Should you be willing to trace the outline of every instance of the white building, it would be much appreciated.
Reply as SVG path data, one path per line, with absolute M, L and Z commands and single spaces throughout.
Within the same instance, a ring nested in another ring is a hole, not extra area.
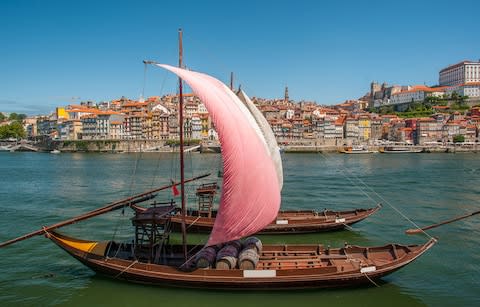
M 449 66 L 443 69 L 439 72 L 439 86 L 450 86 L 468 83 L 471 82 L 480 82 L 480 62 L 466 61 L 462 61 L 462 62 Z
M 450 95 L 454 92 L 455 92 L 460 96 L 468 96 L 469 98 L 476 97 L 480 97 L 480 82 L 471 82 L 473 83 L 461 84 L 457 85 L 448 87 L 446 90 L 446 95 Z
M 423 102 L 427 96 L 434 96 L 438 97 L 442 96 L 445 92 L 445 88 L 432 88 L 425 86 L 419 85 L 421 86 L 416 86 L 408 87 L 408 90 L 399 92 L 392 94 L 390 101 L 391 105 L 407 103 L 414 102 Z

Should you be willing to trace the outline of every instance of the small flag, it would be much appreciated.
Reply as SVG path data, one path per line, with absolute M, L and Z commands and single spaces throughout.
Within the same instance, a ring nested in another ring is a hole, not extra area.
M 172 182 L 172 193 L 174 197 L 178 196 L 180 194 L 176 186 L 176 183 L 175 185 L 173 179 Z

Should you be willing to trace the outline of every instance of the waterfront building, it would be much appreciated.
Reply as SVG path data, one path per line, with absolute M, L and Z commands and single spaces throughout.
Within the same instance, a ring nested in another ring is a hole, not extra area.
M 416 144 L 422 145 L 434 142 L 442 141 L 444 137 L 444 124 L 441 119 L 437 120 L 433 118 L 421 118 L 417 120 L 417 137 Z
M 339 118 L 335 120 L 334 124 L 335 128 L 335 145 L 339 145 L 343 144 L 344 134 L 344 129 L 345 121 L 346 117 L 342 116 L 339 117 Z
M 168 139 L 173 140 L 178 140 L 179 138 L 179 125 L 178 114 L 176 113 L 172 113 L 168 118 L 168 132 L 169 134 Z
M 480 82 L 480 62 L 468 61 L 463 61 L 458 63 L 447 67 L 440 70 L 439 75 L 439 86 L 451 86 L 473 82 Z
M 282 135 L 285 141 L 291 141 L 293 138 L 293 126 L 289 121 L 283 120 L 282 123 Z
M 465 135 L 464 133 L 465 138 L 465 142 L 469 142 L 471 143 L 476 142 L 477 138 L 477 126 L 474 124 L 467 124 L 465 127 Z
M 191 121 L 191 137 L 192 139 L 201 140 L 202 138 L 202 122 L 199 115 L 197 114 L 196 114 L 192 116 Z
M 359 116 L 358 123 L 358 138 L 360 142 L 367 142 L 371 137 L 371 123 L 370 116 L 365 114 Z
M 124 139 L 126 138 L 125 131 L 125 127 L 124 123 L 123 118 L 121 120 L 113 119 L 110 122 L 110 124 L 109 139 L 118 140 Z
M 152 130 L 153 132 L 152 121 L 152 113 L 150 112 L 146 112 L 142 124 L 142 139 L 153 139 L 153 135 Z
M 152 138 L 159 140 L 167 140 L 169 137 L 169 120 L 170 112 L 164 107 L 160 105 L 153 108 L 152 115 Z
M 299 140 L 302 139 L 303 134 L 304 130 L 304 122 L 302 118 L 296 118 L 292 120 L 291 119 L 292 128 L 291 139 L 295 140 Z
M 58 121 L 57 123 L 57 127 L 56 127 L 58 139 L 63 140 L 68 140 L 70 135 L 69 134 L 69 129 L 68 125 L 66 121 Z
M 117 130 L 112 133 L 112 122 L 122 122 L 122 127 L 123 125 L 124 116 L 117 112 L 111 111 L 104 111 L 96 110 L 96 112 L 82 116 L 80 120 L 72 120 L 68 121 L 68 138 L 76 138 L 71 134 L 76 134 L 78 139 L 79 132 L 78 131 L 78 122 L 81 122 L 81 139 L 114 139 L 124 136 L 124 129 L 117 126 L 113 127 Z
M 36 137 L 38 135 L 37 128 L 37 117 L 35 116 L 33 117 L 28 117 L 24 119 L 23 124 L 24 128 L 26 132 L 27 137 L 30 138 Z
M 201 139 L 208 139 L 208 132 L 211 126 L 211 121 L 209 116 L 208 113 L 199 113 L 199 115 L 201 123 Z
M 97 115 L 95 114 L 86 114 L 88 115 L 83 115 L 80 120 L 81 120 L 82 126 L 82 133 L 81 138 L 84 139 L 96 139 L 97 135 Z
M 324 142 L 324 118 L 320 118 L 314 115 L 312 118 L 312 123 L 313 129 L 317 143 L 319 143 L 323 144 Z
M 64 107 L 57 107 L 56 110 L 56 116 L 57 120 L 65 120 L 69 119 L 69 116 Z
M 129 112 L 125 117 L 125 131 L 127 138 L 132 139 L 142 139 L 143 137 L 143 130 L 144 122 L 146 115 L 146 114 L 140 111 L 138 112 Z
M 283 140 L 284 137 L 282 127 L 283 120 L 279 119 L 273 119 L 269 121 L 268 122 L 272 130 L 274 135 L 277 139 L 278 140 Z
M 398 135 L 398 141 L 401 142 L 409 144 L 414 144 L 414 130 L 410 127 L 402 127 L 404 128 L 400 128 L 397 135 Z
M 336 119 L 337 118 L 328 116 L 323 118 L 324 120 L 324 140 L 326 145 L 335 145 L 336 143 L 336 128 L 335 123 Z
M 348 145 L 350 145 L 356 143 L 359 139 L 359 122 L 357 117 L 347 117 L 345 121 L 345 140 Z
M 371 127 L 371 136 L 370 140 L 378 140 L 382 139 L 382 122 L 380 118 L 376 117 L 374 118 L 372 118 L 370 123 Z
M 57 120 L 55 119 L 51 119 L 48 117 L 41 117 L 37 119 L 37 124 L 36 122 L 37 128 L 38 136 L 52 136 L 54 133 L 56 136 L 57 132 L 56 133 Z
M 405 128 L 406 124 L 404 120 L 402 119 L 396 119 L 389 122 L 385 124 L 386 132 L 385 130 L 387 137 L 384 138 L 386 139 L 397 142 L 401 142 L 402 140 L 402 129 Z

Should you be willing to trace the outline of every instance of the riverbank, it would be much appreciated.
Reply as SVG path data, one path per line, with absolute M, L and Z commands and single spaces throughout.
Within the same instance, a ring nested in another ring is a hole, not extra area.
M 2 143 L 0 151 L 26 151 L 49 152 L 56 150 L 63 152 L 83 152 L 106 153 L 124 153 L 147 152 L 178 152 L 178 146 L 166 144 L 164 141 L 152 140 L 82 140 L 70 141 L 48 140 L 41 142 L 34 143 L 22 141 L 6 144 Z M 383 149 L 391 146 L 407 148 L 413 152 L 428 153 L 475 153 L 480 152 L 480 145 L 476 144 L 468 144 L 456 143 L 458 144 L 439 145 L 441 144 L 427 145 L 364 145 L 363 148 L 371 153 L 379 152 Z M 327 145 L 281 145 L 280 150 L 285 153 L 340 153 L 346 146 Z M 196 151 L 202 153 L 220 153 L 221 149 L 219 144 L 215 142 L 209 142 L 200 145 L 186 146 L 184 151 Z

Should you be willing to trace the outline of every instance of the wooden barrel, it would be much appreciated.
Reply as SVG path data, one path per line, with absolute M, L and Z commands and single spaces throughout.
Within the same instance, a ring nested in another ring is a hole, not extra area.
M 242 251 L 242 242 L 239 240 L 234 240 L 236 241 L 231 241 L 226 243 L 225 246 L 230 246 L 228 245 L 234 246 L 237 250 L 237 254 L 241 249 Z
M 263 246 L 261 240 L 256 237 L 248 237 L 243 243 L 244 249 L 251 248 L 255 248 L 258 254 L 261 254 Z
M 195 261 L 197 269 L 198 268 L 212 268 L 215 262 L 217 253 L 216 252 L 215 248 L 211 247 L 207 247 L 199 252 L 195 257 Z
M 235 268 L 237 264 L 237 260 L 239 249 L 239 245 L 237 244 L 229 244 L 225 246 L 217 253 L 216 260 L 216 268 L 219 269 L 231 269 Z
M 259 255 L 256 249 L 257 248 L 251 247 L 253 248 L 247 248 L 241 251 L 238 258 L 239 260 L 239 268 L 243 270 L 251 270 L 255 269 L 258 263 L 259 259 Z

